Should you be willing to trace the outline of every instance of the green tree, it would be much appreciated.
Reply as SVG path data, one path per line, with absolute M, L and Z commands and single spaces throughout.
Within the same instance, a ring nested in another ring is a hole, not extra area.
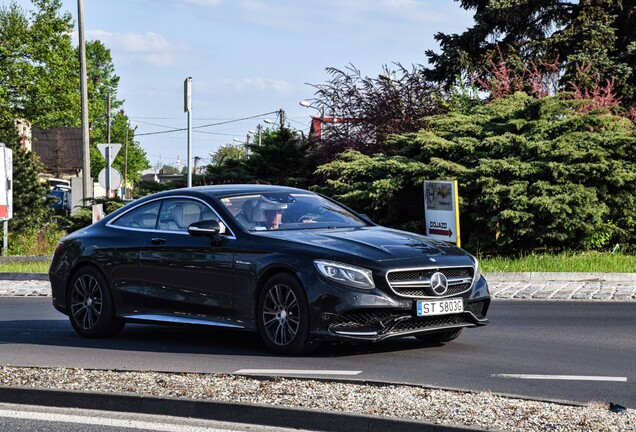
M 384 65 L 382 71 L 377 77 L 363 76 L 360 70 L 351 65 L 343 70 L 331 67 L 326 69 L 330 78 L 325 83 L 313 85 L 317 92 L 312 106 L 320 110 L 320 116 L 316 118 L 322 130 L 320 138 L 313 143 L 313 151 L 321 155 L 323 159 L 330 160 L 337 154 L 347 149 L 353 149 L 365 154 L 385 153 L 391 150 L 386 146 L 387 139 L 391 134 L 417 131 L 421 126 L 421 118 L 427 115 L 443 112 L 442 102 L 439 96 L 442 92 L 438 86 L 425 78 L 422 65 L 414 65 L 410 71 L 397 63 L 395 69 Z
M 129 118 L 123 111 L 119 111 L 112 117 L 111 126 L 111 142 L 122 144 L 122 147 L 113 161 L 112 166 L 119 170 L 123 177 L 125 177 L 130 185 L 136 183 L 141 177 L 142 171 L 152 167 L 147 158 L 145 151 L 138 142 L 134 141 L 134 135 L 135 129 L 130 126 Z M 105 136 L 100 135 L 106 131 L 100 128 L 91 133 L 91 173 L 95 181 L 100 171 L 106 167 L 106 161 L 97 148 L 97 144 L 108 142 Z M 126 142 L 128 143 L 127 156 L 127 164 L 126 161 Z
M 91 41 L 86 44 L 87 60 L 87 74 L 89 101 L 91 154 L 91 170 L 92 178 L 96 181 L 100 171 L 106 166 L 106 162 L 97 148 L 97 144 L 108 142 L 108 98 L 110 94 L 110 109 L 111 113 L 110 134 L 110 143 L 122 143 L 122 148 L 113 162 L 113 166 L 118 169 L 131 185 L 140 179 L 142 171 L 151 167 L 145 152 L 139 143 L 134 140 L 135 128 L 132 128 L 128 117 L 122 108 L 123 101 L 117 99 L 117 90 L 120 77 L 116 75 L 110 51 L 99 41 Z M 126 141 L 128 145 L 128 159 L 126 165 Z
M 313 170 L 314 159 L 307 153 L 309 144 L 295 133 L 292 129 L 285 128 L 265 129 L 262 133 L 260 146 L 255 136 L 254 142 L 247 146 L 249 154 L 245 164 L 252 176 L 260 182 L 301 187 L 306 186 L 309 180 L 307 177 Z
M 218 156 L 213 157 L 213 163 L 206 167 L 205 181 L 211 183 L 265 183 L 285 185 L 300 187 L 307 187 L 310 183 L 310 177 L 316 166 L 316 158 L 308 153 L 308 142 L 299 137 L 292 129 L 285 128 L 265 129 L 261 136 L 261 145 L 255 138 L 253 143 L 246 145 L 248 151 L 244 149 L 236 151 L 233 147 L 226 146 Z
M 617 243 L 630 246 L 636 238 L 636 128 L 632 122 L 599 109 L 586 115 L 573 109 L 579 102 L 556 97 L 533 99 L 523 93 L 517 93 L 487 105 L 478 107 L 472 115 L 454 113 L 426 118 L 426 127 L 416 133 L 394 136 L 391 142 L 401 154 L 389 157 L 378 155 L 372 157 L 347 154 L 319 169 L 328 179 L 326 192 L 334 194 L 382 222 L 389 221 L 394 226 L 415 226 L 423 217 L 423 207 L 419 207 L 422 181 L 426 179 L 459 179 L 462 236 L 467 247 L 472 250 L 508 252 L 544 248 L 599 249 Z M 355 206 L 356 202 L 371 204 L 364 208 Z M 392 195 L 403 197 L 399 200 L 391 200 Z M 417 200 L 419 209 L 412 205 Z
M 636 0 L 584 0 L 568 2 L 557 0 L 525 0 L 519 1 L 461 0 L 461 8 L 475 11 L 475 25 L 461 34 L 448 34 L 438 33 L 435 37 L 440 44 L 441 52 L 437 53 L 432 50 L 425 52 L 432 66 L 426 73 L 427 78 L 450 87 L 458 75 L 466 79 L 475 74 L 483 74 L 485 70 L 498 55 L 500 49 L 508 64 L 520 76 L 523 69 L 532 65 L 540 68 L 542 63 L 549 64 L 559 56 L 561 89 L 571 82 L 581 85 L 586 83 L 577 82 L 576 65 L 593 63 L 593 69 L 590 73 L 599 75 L 605 79 L 616 78 L 615 87 L 625 106 L 632 107 L 636 104 L 636 25 Z
M 0 79 L 2 114 L 8 120 L 16 118 L 26 119 L 42 127 L 67 126 L 77 126 L 79 119 L 79 68 L 71 41 L 73 27 L 70 14 L 60 12 L 61 2 L 57 0 L 32 0 L 37 9 L 28 14 L 14 3 L 0 7 Z
M 425 178 L 425 166 L 417 160 L 398 155 L 389 156 L 381 154 L 371 156 L 363 154 L 355 150 L 348 150 L 332 161 L 319 167 L 317 173 L 325 178 L 326 182 L 313 186 L 314 190 L 335 197 L 354 209 L 366 214 L 379 224 L 407 230 L 420 232 L 424 232 L 423 208 L 424 204 L 421 184 L 417 184 L 419 179 Z
M 219 147 L 219 149 L 215 152 L 210 154 L 211 160 L 213 165 L 222 165 L 231 159 L 239 160 L 248 158 L 247 149 L 241 145 L 227 144 Z
M 43 227 L 51 220 L 45 197 L 47 190 L 46 186 L 37 179 L 42 167 L 36 156 L 24 150 L 20 144 L 14 124 L 14 119 L 24 119 L 46 126 L 55 126 L 66 123 L 62 120 L 71 116 L 79 100 L 72 72 L 74 59 L 71 41 L 72 26 L 69 14 L 60 14 L 60 1 L 34 1 L 38 9 L 29 15 L 15 3 L 0 7 L 0 141 L 5 142 L 14 151 L 13 182 L 14 215 L 9 224 L 10 232 L 34 241 Z
M 9 123 L 0 129 L 0 142 L 4 142 L 7 146 L 13 150 L 13 217 L 9 222 L 9 229 L 11 233 L 26 234 L 34 234 L 47 223 L 51 221 L 51 213 L 48 207 L 45 197 L 48 191 L 45 183 L 39 181 L 38 176 L 41 170 L 41 165 L 36 155 L 25 150 L 20 143 L 13 124 Z

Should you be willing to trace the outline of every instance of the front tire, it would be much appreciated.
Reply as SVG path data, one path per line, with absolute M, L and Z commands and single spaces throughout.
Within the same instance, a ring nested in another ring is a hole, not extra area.
M 68 303 L 69 319 L 76 332 L 82 336 L 90 338 L 110 337 L 119 333 L 124 328 L 124 323 L 115 318 L 114 307 L 106 279 L 96 268 L 88 266 L 80 269 L 72 278 L 69 290 Z
M 265 284 L 258 298 L 257 309 L 257 323 L 259 332 L 267 348 L 278 354 L 299 354 L 311 352 L 317 348 L 319 343 L 310 339 L 309 324 L 309 310 L 305 292 L 301 284 L 292 276 L 288 274 L 281 273 L 270 278 Z

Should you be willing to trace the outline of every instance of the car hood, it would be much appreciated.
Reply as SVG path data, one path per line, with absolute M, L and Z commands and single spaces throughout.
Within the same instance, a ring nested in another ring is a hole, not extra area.
M 434 240 L 422 235 L 381 227 L 362 227 L 360 228 L 312 229 L 300 230 L 270 231 L 265 234 L 269 237 L 273 237 L 302 244 L 306 246 L 312 246 L 321 249 L 324 254 L 325 248 L 338 254 L 354 255 L 361 258 L 377 261 L 412 259 L 444 255 L 457 256 L 468 256 L 462 249 Z

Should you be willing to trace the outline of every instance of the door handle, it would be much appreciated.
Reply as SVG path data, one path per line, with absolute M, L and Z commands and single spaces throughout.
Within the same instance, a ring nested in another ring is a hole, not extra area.
M 164 243 L 168 240 L 166 238 L 160 237 L 156 237 L 151 239 L 151 243 L 155 245 L 159 245 Z

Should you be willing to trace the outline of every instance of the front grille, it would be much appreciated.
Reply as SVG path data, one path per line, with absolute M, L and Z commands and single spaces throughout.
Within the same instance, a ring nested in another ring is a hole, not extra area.
M 432 317 L 416 317 L 412 315 L 397 311 L 381 310 L 352 310 L 337 317 L 329 326 L 329 330 L 335 332 L 343 332 L 347 331 L 352 332 L 375 332 L 379 335 L 387 335 L 414 332 L 420 330 L 425 330 L 452 326 L 471 325 L 473 322 L 470 317 L 462 314 Z
M 427 289 L 421 288 L 397 287 L 392 287 L 393 290 L 399 295 L 407 297 L 418 298 L 429 296 Z M 460 284 L 462 285 L 449 286 L 447 291 L 444 295 L 444 297 L 457 295 L 462 293 L 466 291 L 470 288 L 471 284 Z
M 435 328 L 452 326 L 472 323 L 462 316 L 464 315 L 450 315 L 448 316 L 444 316 L 432 318 L 412 318 L 398 322 L 390 331 L 390 333 L 398 333 L 415 331 Z
M 399 296 L 411 298 L 440 297 L 430 287 L 431 276 L 437 272 L 443 273 L 449 282 L 448 289 L 441 297 L 445 297 L 458 295 L 468 291 L 472 284 L 474 269 L 473 267 L 451 267 L 449 268 L 430 268 L 399 270 L 392 270 L 387 273 L 386 279 L 391 289 Z
M 401 314 L 389 311 L 379 310 L 353 310 L 342 314 L 333 321 L 330 327 L 331 330 L 347 328 L 364 328 L 373 327 L 400 317 Z

